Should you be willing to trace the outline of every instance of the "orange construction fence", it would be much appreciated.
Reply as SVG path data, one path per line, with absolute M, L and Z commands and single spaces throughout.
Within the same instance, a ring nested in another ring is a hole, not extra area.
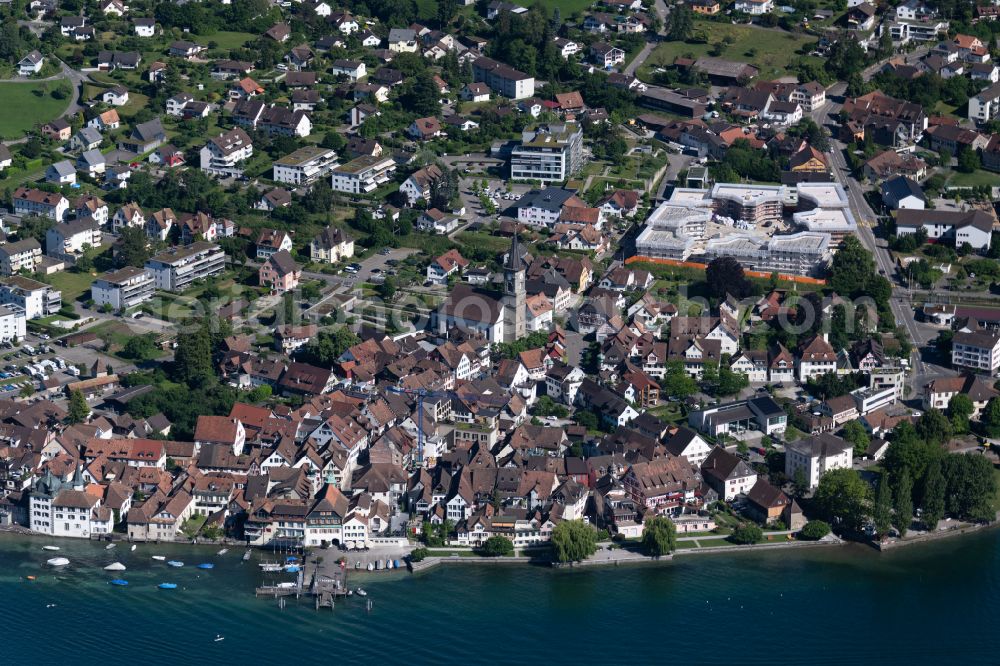
M 653 258 L 639 255 L 635 255 L 626 259 L 624 264 L 630 264 L 639 262 L 678 267 L 683 268 L 692 268 L 700 270 L 704 270 L 708 267 L 704 263 L 658 258 Z M 821 286 L 825 286 L 827 284 L 825 280 L 805 276 L 784 274 L 778 273 L 779 279 L 796 283 Z M 769 278 L 773 273 L 758 271 L 746 270 L 744 272 L 746 276 L 757 278 Z

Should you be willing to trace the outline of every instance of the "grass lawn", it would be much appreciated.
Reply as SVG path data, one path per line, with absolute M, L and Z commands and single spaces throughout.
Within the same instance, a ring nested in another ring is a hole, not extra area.
M 540 0 L 540 4 L 550 11 L 558 6 L 563 19 L 568 18 L 571 14 L 584 11 L 594 3 L 589 0 Z
M 255 40 L 259 36 L 249 33 L 220 31 L 211 35 L 201 36 L 196 36 L 192 39 L 197 43 L 208 46 L 211 41 L 216 44 L 218 49 L 229 50 L 240 48 L 244 46 L 246 42 Z
M 4 112 L 0 114 L 0 137 L 17 138 L 36 125 L 45 123 L 57 117 L 68 108 L 69 99 L 56 99 L 43 89 L 42 83 L 33 83 L 0 83 L 0 97 L 3 101 Z M 61 82 L 47 82 L 48 91 L 54 90 Z
M 466 231 L 457 234 L 456 238 L 463 244 L 471 247 L 484 248 L 496 253 L 501 253 L 507 251 L 510 247 L 510 240 L 482 232 L 476 232 Z
M 58 289 L 62 292 L 62 298 L 64 302 L 70 302 L 74 301 L 81 295 L 89 291 L 91 284 L 96 276 L 89 273 L 80 273 L 69 271 L 63 271 L 46 276 L 42 279 Z
M 694 34 L 704 38 L 705 43 L 665 42 L 658 45 L 636 75 L 648 80 L 649 72 L 657 67 L 669 67 L 677 57 L 684 56 L 696 57 L 708 56 L 714 45 L 728 37 L 732 43 L 725 47 L 719 57 L 730 60 L 745 61 L 761 69 L 760 78 L 767 79 L 787 75 L 788 64 L 798 56 L 797 52 L 804 45 L 816 40 L 809 35 L 787 33 L 777 30 L 768 30 L 754 26 L 695 21 Z
M 946 184 L 947 187 L 962 187 L 997 186 L 1000 182 L 1000 175 L 980 169 L 978 169 L 970 173 L 962 173 L 957 171 L 953 171 Z

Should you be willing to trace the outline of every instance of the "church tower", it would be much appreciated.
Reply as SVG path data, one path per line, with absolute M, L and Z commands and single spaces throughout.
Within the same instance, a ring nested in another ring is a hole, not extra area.
M 510 250 L 504 268 L 504 294 L 502 302 L 504 306 L 503 316 L 504 324 L 503 342 L 510 343 L 524 337 L 526 333 L 525 313 L 526 303 L 526 295 L 525 276 L 526 268 L 521 249 L 515 229 Z

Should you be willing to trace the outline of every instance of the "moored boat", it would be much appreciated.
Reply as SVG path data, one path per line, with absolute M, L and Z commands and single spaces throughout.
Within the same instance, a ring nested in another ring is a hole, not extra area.
M 356 594 L 363 597 L 367 596 L 367 592 L 362 588 L 361 589 L 360 587 L 356 589 Z
M 180 561 L 168 561 L 167 563 L 169 566 L 178 568 L 184 566 L 184 563 Z
M 252 554 L 252 550 L 251 549 L 247 549 L 243 556 L 242 561 L 246 562 L 250 559 Z
M 375 568 L 374 564 L 370 562 L 367 565 L 367 570 L 369 571 L 373 571 Z
M 135 544 L 133 544 L 130 549 L 133 552 L 137 549 L 137 545 Z
M 119 586 L 126 586 L 129 584 L 127 580 L 121 579 L 114 579 L 108 582 L 112 585 Z
M 47 546 L 43 546 L 43 550 L 52 551 L 59 551 L 61 547 L 48 545 Z
M 115 548 L 117 544 L 111 543 L 105 547 L 106 550 L 110 550 Z
M 214 564 L 210 563 L 202 563 L 197 565 L 197 568 L 202 569 L 208 570 L 214 568 Z
M 297 565 L 288 565 L 283 569 L 287 572 L 292 573 L 297 573 L 302 570 L 300 569 L 302 568 Z
M 157 586 L 159 589 L 170 590 L 175 589 L 177 588 L 177 584 L 173 583 L 162 583 Z
M 47 564 L 51 566 L 58 567 L 67 565 L 71 562 L 67 558 L 63 557 L 50 558 L 52 559 L 47 560 Z
M 228 549 L 226 548 L 222 548 L 224 549 L 219 550 L 217 554 L 218 555 L 225 555 L 228 551 Z
M 161 561 L 161 562 L 166 560 L 165 556 L 158 555 L 154 555 L 153 557 L 152 555 L 152 559 L 157 561 Z
M 104 571 L 126 571 L 126 566 L 120 562 L 116 562 L 104 567 Z
M 283 570 L 283 566 L 279 563 L 264 562 L 259 565 L 263 572 L 279 572 Z

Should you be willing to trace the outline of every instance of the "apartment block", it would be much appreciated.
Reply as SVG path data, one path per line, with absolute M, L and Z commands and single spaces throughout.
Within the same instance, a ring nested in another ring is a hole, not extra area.
M 47 284 L 18 275 L 13 275 L 0 283 L 0 304 L 17 306 L 24 312 L 27 319 L 36 319 L 57 313 L 62 304 L 60 291 Z
M 515 180 L 537 180 L 548 183 L 564 181 L 581 167 L 582 141 L 582 129 L 575 123 L 542 125 L 522 132 L 521 144 L 512 149 L 510 162 L 511 178 Z
M 219 246 L 199 240 L 186 247 L 176 247 L 153 257 L 146 262 L 145 267 L 152 273 L 155 288 L 170 291 L 180 291 L 186 288 L 196 280 L 220 273 L 225 269 L 226 254 Z
M 330 173 L 337 165 L 337 155 L 334 150 L 322 148 L 317 146 L 308 146 L 299 149 L 273 163 L 273 179 L 278 182 L 300 186 L 310 184 Z
M 396 167 L 395 161 L 390 157 L 384 157 L 368 155 L 362 155 L 343 165 L 335 167 L 331 172 L 331 185 L 333 190 L 341 192 L 356 194 L 363 194 L 373 191 L 389 180 Z
M 513 99 L 523 99 L 533 96 L 535 91 L 534 78 L 507 65 L 486 57 L 480 57 L 472 63 L 473 81 L 484 83 L 497 93 L 503 96 Z
M 91 296 L 97 306 L 109 305 L 116 311 L 122 311 L 141 304 L 152 297 L 154 290 L 154 279 L 150 270 L 131 267 L 126 267 L 117 271 L 107 272 L 93 282 L 91 288 Z

